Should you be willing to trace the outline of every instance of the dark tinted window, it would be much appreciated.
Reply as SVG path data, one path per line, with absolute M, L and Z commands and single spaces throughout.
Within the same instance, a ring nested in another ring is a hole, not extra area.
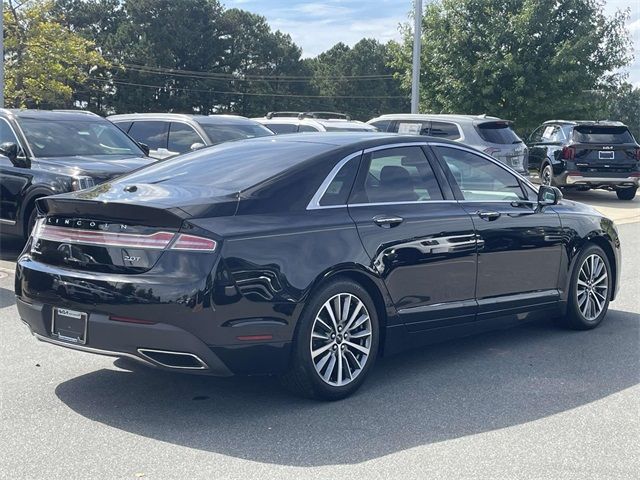
M 317 132 L 320 131 L 316 128 L 312 126 L 306 125 L 301 124 L 300 126 L 299 124 L 298 131 L 301 132 Z
M 95 121 L 88 116 L 88 120 L 68 120 L 60 119 L 55 121 L 32 118 L 19 118 L 19 123 L 30 147 L 36 157 L 80 156 L 85 155 L 125 155 L 142 156 L 143 154 L 138 146 L 118 128 L 110 122 L 103 120 Z
M 433 121 L 430 129 L 428 135 L 453 140 L 460 139 L 460 134 L 458 128 L 455 124 L 447 122 L 443 122 Z
M 258 123 L 219 124 L 199 123 L 204 130 L 212 145 L 229 141 L 234 140 L 269 136 L 273 133 L 267 128 Z
M 380 120 L 378 121 L 372 122 L 369 124 L 375 127 L 380 131 L 383 132 L 387 132 L 388 129 L 391 124 L 391 120 Z
M 409 121 L 401 120 L 396 123 L 393 131 L 400 134 L 411 135 L 427 135 L 429 131 L 431 121 Z
M 167 132 L 169 122 L 159 121 L 135 121 L 128 132 L 130 136 L 139 142 L 147 145 L 150 149 L 155 150 L 162 148 L 167 148 Z
M 634 143 L 634 139 L 626 126 L 575 126 L 573 138 L 576 142 L 583 143 L 604 143 L 611 144 Z
M 518 136 L 511 128 L 507 122 L 486 122 L 477 126 L 477 130 L 482 139 L 489 143 L 502 144 L 510 144 L 521 143 L 522 141 Z
M 399 147 L 376 151 L 365 156 L 364 163 L 365 173 L 358 183 L 356 190 L 350 203 L 378 203 L 441 200 L 443 197 L 433 171 L 421 148 L 417 147 Z
M 517 177 L 498 165 L 480 156 L 467 151 L 454 148 L 442 147 L 433 147 L 442 158 L 448 166 L 465 200 L 485 201 L 490 200 L 508 200 L 526 199 Z
M 18 144 L 17 138 L 16 138 L 7 121 L 3 119 L 0 119 L 0 143 L 4 143 L 8 142 Z
M 127 133 L 130 128 L 131 127 L 133 122 L 127 121 L 123 122 L 113 122 L 116 126 L 124 132 Z
M 185 154 L 153 164 L 123 178 L 126 183 L 138 182 L 148 184 L 180 186 L 205 186 L 226 191 L 240 191 L 257 184 L 315 156 L 335 147 L 331 145 L 295 142 L 273 142 L 248 141 L 239 143 L 231 142 Z
M 297 133 L 297 125 L 293 124 L 284 124 L 270 123 L 265 125 L 267 127 L 276 134 Z
M 350 160 L 344 165 L 333 179 L 327 188 L 319 203 L 321 206 L 332 205 L 344 205 L 347 203 L 348 197 L 356 175 L 359 162 L 359 157 Z
M 192 127 L 186 124 L 175 122 L 171 122 L 168 139 L 168 150 L 175 152 L 182 153 L 190 151 L 192 145 L 196 143 L 204 144 L 202 139 Z

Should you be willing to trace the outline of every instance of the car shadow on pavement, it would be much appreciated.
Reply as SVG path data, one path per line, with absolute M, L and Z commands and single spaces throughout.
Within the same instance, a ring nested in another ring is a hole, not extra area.
M 4 237 L 0 236 L 0 260 L 13 261 L 17 259 L 21 252 L 24 247 L 25 243 L 23 240 L 9 237 Z
M 350 398 L 338 402 L 324 403 L 296 398 L 281 390 L 273 379 L 261 377 L 220 379 L 160 372 L 140 366 L 131 370 L 103 369 L 68 380 L 55 388 L 58 398 L 81 416 L 112 427 L 161 441 L 259 462 L 296 466 L 314 466 L 357 463 L 418 446 L 526 423 L 587 404 L 639 383 L 640 353 L 638 349 L 640 315 L 619 311 L 610 311 L 604 325 L 592 331 L 578 332 L 559 329 L 550 322 L 541 322 L 446 343 L 380 360 L 362 389 Z M 116 366 L 129 368 L 129 363 L 117 361 Z

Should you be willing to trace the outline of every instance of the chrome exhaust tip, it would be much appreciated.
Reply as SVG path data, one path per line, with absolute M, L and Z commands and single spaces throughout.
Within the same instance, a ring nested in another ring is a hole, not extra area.
M 201 358 L 194 354 L 186 352 L 181 352 L 142 348 L 138 348 L 137 351 L 140 355 L 154 363 L 163 367 L 174 369 L 203 370 L 208 368 L 208 366 Z

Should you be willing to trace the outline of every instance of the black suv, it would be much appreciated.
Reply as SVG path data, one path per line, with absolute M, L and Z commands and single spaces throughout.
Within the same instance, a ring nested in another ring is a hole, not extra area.
M 0 109 L 0 232 L 4 235 L 27 237 L 36 219 L 35 200 L 40 197 L 87 188 L 153 162 L 138 144 L 110 122 L 93 113 L 80 111 L 53 111 Z
M 529 140 L 529 169 L 539 174 L 541 184 L 584 190 L 595 189 L 604 189 L 616 192 L 620 200 L 631 200 L 635 197 L 640 179 L 640 147 L 627 127 L 620 122 L 551 120 L 544 123 L 533 132 Z

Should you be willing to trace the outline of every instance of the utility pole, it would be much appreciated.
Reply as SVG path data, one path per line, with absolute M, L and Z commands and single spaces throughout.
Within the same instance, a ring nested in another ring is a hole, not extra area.
M 4 0 L 0 0 L 0 108 L 4 108 L 4 55 L 3 32 L 3 22 L 4 4 Z
M 414 38 L 413 49 L 412 80 L 411 103 L 411 113 L 415 114 L 419 113 L 419 91 L 420 69 L 421 41 L 422 8 L 422 0 L 414 0 Z

